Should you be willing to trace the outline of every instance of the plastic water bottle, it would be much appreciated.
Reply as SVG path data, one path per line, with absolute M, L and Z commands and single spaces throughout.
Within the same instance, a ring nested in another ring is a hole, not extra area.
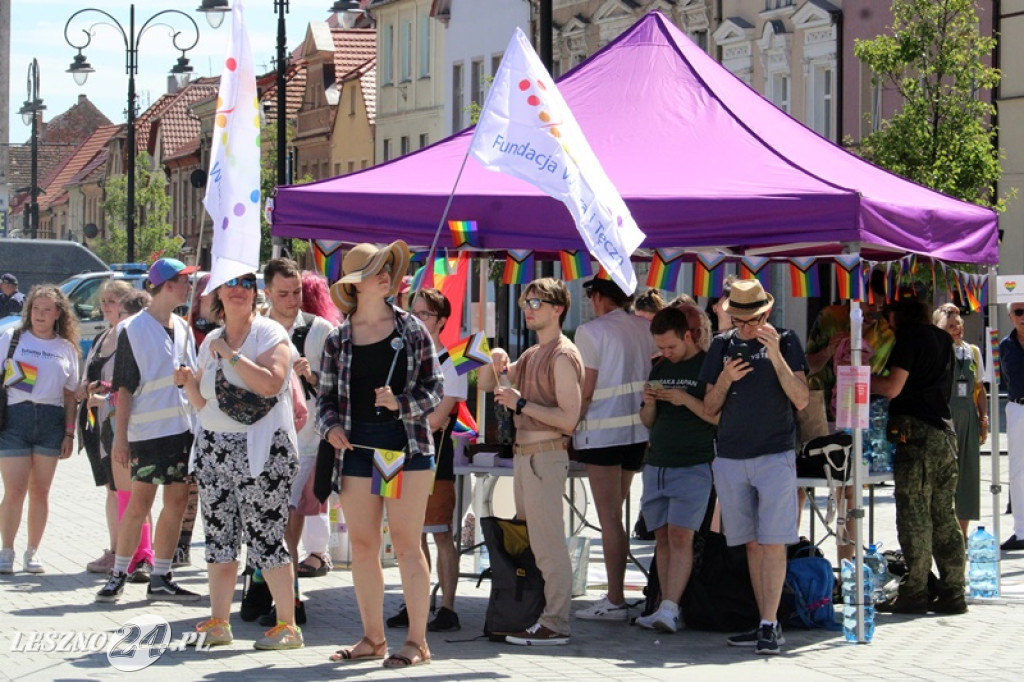
M 883 591 L 890 579 L 887 560 L 882 554 L 878 545 L 871 544 L 863 558 L 864 565 L 869 568 L 872 576 L 872 589 L 871 594 L 873 604 L 878 604 L 886 601 Z
M 968 543 L 969 572 L 968 576 L 971 598 L 994 598 L 999 596 L 998 564 L 999 552 L 994 536 L 987 532 L 984 526 L 979 526 L 975 532 L 969 536 Z
M 870 473 L 887 473 L 892 471 L 892 454 L 895 446 L 888 441 L 886 433 L 888 418 L 888 409 L 889 401 L 884 398 L 876 397 L 871 399 L 869 414 L 869 428 L 863 433 L 863 447 L 865 462 L 869 467 Z
M 843 600 L 843 620 L 842 624 L 844 636 L 847 642 L 858 642 L 857 629 L 857 616 L 858 608 L 856 576 L 856 565 L 847 559 L 843 559 L 841 566 L 841 573 Z M 864 633 L 866 643 L 872 640 L 875 626 L 874 621 L 874 608 L 870 595 L 873 588 L 873 578 L 869 567 L 865 564 L 861 577 L 865 597 L 863 606 L 864 618 Z

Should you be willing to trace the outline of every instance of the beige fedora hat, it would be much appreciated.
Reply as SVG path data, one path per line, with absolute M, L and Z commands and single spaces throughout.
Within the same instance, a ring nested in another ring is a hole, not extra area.
M 356 307 L 356 291 L 352 285 L 378 274 L 385 265 L 390 265 L 391 281 L 390 296 L 394 296 L 400 288 L 410 260 L 411 254 L 408 246 L 404 241 L 398 240 L 383 248 L 369 243 L 358 244 L 348 251 L 342 262 L 342 276 L 330 289 L 332 299 L 339 310 L 346 314 Z
M 741 279 L 733 282 L 728 298 L 722 301 L 722 310 L 730 314 L 751 317 L 756 317 L 766 312 L 772 307 L 774 300 L 771 294 L 765 292 L 760 282 L 755 279 Z

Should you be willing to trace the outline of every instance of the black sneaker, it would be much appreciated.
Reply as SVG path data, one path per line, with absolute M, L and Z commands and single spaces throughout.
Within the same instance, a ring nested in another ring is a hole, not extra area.
M 930 603 L 929 610 L 937 614 L 948 615 L 959 615 L 968 612 L 968 606 L 964 596 L 961 592 L 960 594 L 948 596 L 941 596 Z
M 780 650 L 777 631 L 775 626 L 769 625 L 760 625 L 758 632 L 758 637 L 755 646 L 755 654 L 762 655 L 778 655 Z
M 138 563 L 134 571 L 131 571 L 129 581 L 136 584 L 150 583 L 153 568 L 152 564 L 145 560 Z
M 409 627 L 409 619 L 407 610 L 405 605 L 403 604 L 401 610 L 394 616 L 387 619 L 386 623 L 388 627 L 403 629 Z
M 743 646 L 755 646 L 758 642 L 761 625 L 749 631 L 728 637 L 727 641 L 729 645 L 738 647 Z M 780 624 L 776 624 L 775 628 L 776 632 L 776 640 L 778 644 L 785 644 L 785 639 L 782 633 Z
M 1014 534 L 1000 545 L 1000 549 L 1003 551 L 1018 551 L 1024 549 L 1024 539 L 1019 539 L 1017 535 Z
M 200 595 L 185 589 L 181 587 L 174 582 L 170 573 L 160 576 L 156 576 L 152 577 L 147 591 L 147 600 L 154 601 L 167 601 L 186 602 L 197 601 L 200 599 Z
M 427 630 L 433 632 L 447 632 L 460 630 L 461 626 L 457 613 L 443 606 L 437 612 L 435 618 L 428 623 Z
M 300 626 L 306 624 L 307 620 L 304 604 L 301 600 L 296 599 L 294 608 L 295 618 L 295 623 Z M 259 625 L 267 627 L 272 627 L 277 625 L 276 607 L 265 614 L 259 617 L 258 621 Z
M 273 598 L 265 581 L 254 581 L 251 574 L 246 574 L 245 583 L 240 611 L 240 616 L 243 621 L 249 622 L 254 621 L 271 610 L 273 603 Z
M 112 571 L 105 586 L 97 593 L 95 601 L 102 603 L 112 603 L 118 601 L 122 594 L 129 575 L 126 573 Z

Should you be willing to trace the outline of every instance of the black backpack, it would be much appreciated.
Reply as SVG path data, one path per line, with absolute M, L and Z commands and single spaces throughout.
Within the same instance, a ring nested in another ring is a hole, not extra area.
M 491 591 L 485 618 L 484 633 L 491 641 L 504 642 L 507 635 L 524 631 L 536 623 L 545 606 L 544 581 L 529 545 L 529 539 L 525 522 L 494 517 L 483 517 L 480 523 L 490 560 Z

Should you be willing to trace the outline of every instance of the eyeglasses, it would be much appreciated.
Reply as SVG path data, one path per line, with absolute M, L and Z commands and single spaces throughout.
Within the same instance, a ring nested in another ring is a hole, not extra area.
M 764 314 L 755 318 L 741 319 L 729 316 L 733 325 L 737 327 L 747 326 L 754 327 L 759 326 L 764 321 Z
M 233 278 L 224 282 L 224 286 L 230 288 L 241 287 L 246 290 L 252 290 L 256 288 L 257 280 L 250 278 Z
M 530 298 L 524 300 L 520 305 L 521 309 L 525 309 L 528 308 L 535 311 L 540 309 L 541 305 L 545 303 L 552 305 L 558 305 L 556 302 L 539 298 Z
M 440 315 L 436 313 L 428 311 L 414 311 L 411 313 L 422 321 L 427 321 L 433 317 L 440 317 Z
M 1012 315 L 1016 317 L 1020 317 L 1024 316 L 1024 308 L 1017 308 L 1019 309 L 1014 309 L 1010 311 Z

